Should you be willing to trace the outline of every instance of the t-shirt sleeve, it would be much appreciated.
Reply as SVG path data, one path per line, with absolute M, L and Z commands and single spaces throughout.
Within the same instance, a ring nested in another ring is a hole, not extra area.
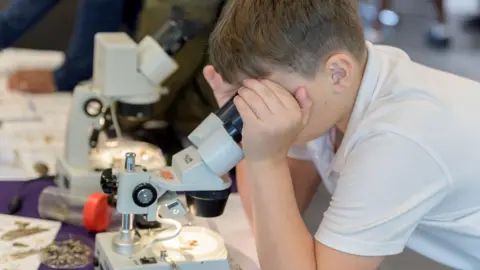
M 324 214 L 324 218 L 315 236 L 318 241 L 327 246 L 346 253 L 362 256 L 384 256 L 397 254 L 402 252 L 409 238 L 421 220 L 437 205 L 444 199 L 449 187 L 449 182 L 444 170 L 426 150 L 413 141 L 396 134 L 385 133 L 367 138 L 362 140 L 355 145 L 348 156 L 343 168 L 339 175 L 339 180 L 333 194 L 330 206 Z

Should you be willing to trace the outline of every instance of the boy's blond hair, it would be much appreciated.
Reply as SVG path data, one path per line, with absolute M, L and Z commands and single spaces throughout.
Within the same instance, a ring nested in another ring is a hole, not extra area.
M 347 51 L 360 60 L 366 50 L 363 32 L 356 1 L 352 0 L 229 0 L 224 9 L 222 15 L 210 37 L 209 52 L 212 63 L 223 78 L 230 83 L 236 83 L 243 77 L 264 78 L 272 73 L 273 68 L 291 72 L 296 72 L 307 78 L 311 78 L 316 75 L 322 61 L 334 52 L 341 50 Z

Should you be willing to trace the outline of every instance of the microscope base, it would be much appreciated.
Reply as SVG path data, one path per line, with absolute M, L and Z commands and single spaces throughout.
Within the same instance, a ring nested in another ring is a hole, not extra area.
M 67 189 L 77 195 L 82 196 L 87 196 L 95 192 L 103 192 L 100 183 L 101 171 L 95 171 L 88 169 L 81 168 L 77 168 L 73 167 L 69 164 L 62 158 L 57 158 L 56 169 L 57 174 L 54 181 L 56 185 L 61 188 Z
M 95 270 L 170 270 L 174 269 L 183 270 L 227 270 L 231 269 L 229 264 L 227 250 L 220 236 L 214 232 L 205 228 L 197 227 L 184 227 L 181 233 L 177 238 L 159 243 L 151 248 L 144 248 L 137 253 L 131 256 L 125 256 L 114 252 L 112 243 L 119 232 L 109 232 L 97 234 L 96 239 L 95 256 L 98 262 L 95 266 Z M 145 229 L 138 232 L 142 237 L 142 246 L 145 246 L 153 239 Z M 190 242 L 193 238 L 198 239 L 197 245 L 189 249 L 179 248 L 179 242 Z M 171 261 L 163 259 L 160 254 L 162 250 L 166 251 Z M 172 267 L 171 260 L 176 267 Z

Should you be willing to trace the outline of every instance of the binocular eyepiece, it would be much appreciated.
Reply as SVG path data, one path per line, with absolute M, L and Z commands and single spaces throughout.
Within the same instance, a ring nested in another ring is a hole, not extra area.
M 228 198 L 231 192 L 231 188 L 219 191 L 203 191 L 187 192 L 185 193 L 187 205 L 192 214 L 202 217 L 210 218 L 222 215 L 228 200 Z M 235 95 L 215 113 L 219 119 L 223 122 L 223 125 L 228 134 L 238 143 L 240 142 L 242 138 L 241 134 L 243 126 L 243 122 L 239 113 L 233 102 Z
M 229 187 L 228 189 L 219 191 L 203 191 L 185 192 L 187 206 L 190 212 L 194 215 L 199 217 L 210 218 L 221 216 L 223 213 L 229 197 L 231 190 Z
M 185 193 L 188 207 L 194 215 L 202 217 L 213 217 L 220 216 L 223 212 L 231 192 L 231 188 L 219 191 L 203 191 L 187 192 Z M 223 122 L 223 126 L 232 139 L 238 143 L 243 139 L 241 134 L 243 127 L 243 122 L 234 103 L 235 95 L 214 114 Z

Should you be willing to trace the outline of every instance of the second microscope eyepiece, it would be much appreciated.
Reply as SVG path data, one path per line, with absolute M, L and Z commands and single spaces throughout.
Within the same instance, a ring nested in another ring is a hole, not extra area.
M 217 117 L 224 123 L 224 127 L 228 134 L 238 143 L 242 140 L 242 135 L 241 135 L 243 127 L 243 122 L 241 117 L 234 103 L 234 96 L 224 105 L 216 112 Z
M 124 117 L 130 117 L 138 119 L 143 119 L 148 118 L 153 116 L 155 103 L 147 104 L 131 104 L 119 101 L 118 103 L 117 101 L 117 107 L 118 115 Z

